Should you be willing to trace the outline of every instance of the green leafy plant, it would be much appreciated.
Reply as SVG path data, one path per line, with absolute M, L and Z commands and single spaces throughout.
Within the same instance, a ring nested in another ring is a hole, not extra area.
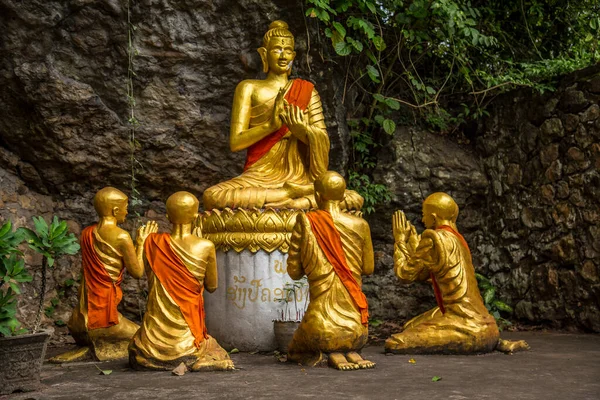
M 19 244 L 23 241 L 24 237 L 21 230 L 13 231 L 11 221 L 4 223 L 0 229 L 0 336 L 10 336 L 25 333 L 26 329 L 21 329 L 19 321 L 16 319 L 17 305 L 17 295 L 21 294 L 20 284 L 26 282 L 30 282 L 33 278 L 25 269 L 22 253 L 18 249 Z
M 481 293 L 486 307 L 490 313 L 495 318 L 500 330 L 501 330 L 513 324 L 511 322 L 501 316 L 501 312 L 512 313 L 513 311 L 512 307 L 500 300 L 496 296 L 497 292 L 495 287 L 488 278 L 481 274 L 476 273 L 476 277 L 479 289 Z
M 74 255 L 79 251 L 80 247 L 75 236 L 68 231 L 68 227 L 65 221 L 61 221 L 55 216 L 49 226 L 43 217 L 33 217 L 35 231 L 24 227 L 20 229 L 31 249 L 42 255 L 42 274 L 39 305 L 33 330 L 35 334 L 40 327 L 42 311 L 44 307 L 47 279 L 47 272 L 48 268 L 52 268 L 56 259 L 63 255 Z
M 23 260 L 23 254 L 18 248 L 19 244 L 23 241 L 24 237 L 22 230 L 13 231 L 12 224 L 8 220 L 0 229 L 0 336 L 8 336 L 21 334 L 27 331 L 20 328 L 20 322 L 16 319 L 17 309 L 17 297 L 21 292 L 20 284 L 26 282 L 31 282 L 32 277 L 25 269 L 25 264 Z
M 343 95 L 349 114 L 353 153 L 349 163 L 349 170 L 356 178 L 348 185 L 365 197 L 369 212 L 386 199 L 381 188 L 374 191 L 372 185 L 383 185 L 373 180 L 373 171 L 378 149 L 383 146 L 398 124 L 419 124 L 443 135 L 455 135 L 459 141 L 469 141 L 461 132 L 461 125 L 485 115 L 487 107 L 499 93 L 521 86 L 531 87 L 540 91 L 553 90 L 555 77 L 597 63 L 600 59 L 600 3 L 596 0 L 573 0 L 566 2 L 551 0 L 522 0 L 517 2 L 502 0 L 307 0 L 306 17 L 319 21 L 322 54 L 334 60 L 346 74 Z

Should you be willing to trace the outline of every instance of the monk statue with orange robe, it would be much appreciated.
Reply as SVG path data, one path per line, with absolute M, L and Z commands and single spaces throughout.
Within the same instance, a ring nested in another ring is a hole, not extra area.
M 294 37 L 284 21 L 273 21 L 264 36 L 262 46 L 258 49 L 262 62 L 263 70 L 267 75 L 265 79 L 245 80 L 238 84 L 234 96 L 230 129 L 230 146 L 232 151 L 248 150 L 243 173 L 239 176 L 211 187 L 203 193 L 204 210 L 231 208 L 259 209 L 268 207 L 294 209 L 308 209 L 316 207 L 313 191 L 313 181 L 328 169 L 330 143 L 325 124 L 320 97 L 312 82 L 300 79 L 289 79 L 296 54 L 294 50 Z M 360 209 L 364 200 L 355 191 L 348 191 L 341 204 L 343 209 Z
M 436 307 L 408 321 L 404 326 L 404 330 L 388 338 L 385 343 L 386 352 L 405 354 L 431 353 L 460 354 L 485 353 L 495 349 L 506 352 L 528 349 L 528 345 L 523 341 L 507 341 L 499 338 L 499 331 L 494 317 L 488 312 L 479 290 L 468 244 L 458 230 L 456 223 L 459 212 L 458 206 L 452 197 L 445 193 L 438 192 L 432 194 L 425 199 L 422 210 L 422 221 L 426 229 L 422 234 L 418 235 L 415 228 L 406 218 L 402 211 L 397 211 L 393 218 L 393 231 L 395 242 L 394 265 L 395 275 L 404 283 L 419 281 L 431 281 L 437 303 Z
M 57 363 L 75 361 L 85 357 L 91 352 L 93 358 L 102 361 L 124 358 L 128 356 L 127 349 L 129 342 L 140 326 L 125 318 L 116 308 L 122 299 L 121 284 L 125 270 L 136 279 L 143 277 L 143 267 L 142 252 L 144 242 L 148 235 L 158 229 L 156 223 L 151 222 L 138 230 L 135 249 L 130 234 L 117 225 L 125 221 L 127 215 L 128 199 L 124 193 L 112 187 L 106 187 L 97 192 L 94 198 L 94 207 L 99 217 L 99 221 L 83 230 L 81 234 L 82 268 L 83 274 L 79 292 L 79 299 L 67 325 L 79 348 L 57 356 L 49 361 Z
M 341 370 L 352 370 L 362 368 L 373 368 L 375 363 L 363 359 L 358 353 L 368 340 L 368 307 L 367 300 L 361 289 L 361 276 L 372 274 L 374 267 L 374 258 L 369 225 L 364 219 L 340 211 L 340 203 L 344 196 L 346 184 L 342 176 L 330 170 L 314 182 L 315 198 L 320 209 L 299 215 L 292 236 L 286 270 L 292 279 L 300 279 L 306 275 L 309 283 L 310 302 L 300 325 L 288 347 L 288 360 L 311 366 L 317 365 L 327 357 L 329 366 Z
M 213 293 L 217 288 L 217 276 L 215 248 L 212 242 L 197 236 L 192 232 L 192 225 L 198 214 L 199 200 L 189 192 L 177 192 L 169 197 L 166 203 L 167 215 L 172 225 L 172 233 L 154 233 L 149 236 L 144 247 L 149 285 L 147 308 L 141 327 L 132 340 L 129 349 L 129 358 L 131 366 L 137 369 L 171 370 L 183 363 L 192 371 L 233 370 L 234 366 L 227 353 L 206 331 L 203 293 L 205 289 Z

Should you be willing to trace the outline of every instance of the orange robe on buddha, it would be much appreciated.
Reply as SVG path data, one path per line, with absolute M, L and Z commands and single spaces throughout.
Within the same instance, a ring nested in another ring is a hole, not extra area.
M 326 130 L 320 98 L 313 84 L 301 79 L 295 79 L 284 97 L 288 102 L 301 108 L 310 122 L 321 129 L 315 131 L 310 135 L 306 144 L 293 135 L 285 125 L 248 148 L 244 172 L 236 177 L 208 188 L 203 195 L 203 202 L 205 210 L 228 208 L 264 208 L 268 191 L 281 189 L 286 182 L 299 185 L 310 185 L 328 168 L 330 143 Z M 252 106 L 249 128 L 264 124 L 271 118 L 275 97 L 263 103 Z M 347 191 L 346 199 L 343 204 L 344 209 L 361 209 L 363 201 L 362 197 L 353 191 Z M 313 195 L 307 196 L 313 207 L 316 206 Z

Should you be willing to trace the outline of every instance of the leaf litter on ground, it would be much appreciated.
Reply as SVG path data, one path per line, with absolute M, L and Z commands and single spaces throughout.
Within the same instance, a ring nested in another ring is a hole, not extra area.
M 101 372 L 98 374 L 103 375 L 109 375 L 114 371 L 110 370 L 104 370 L 99 367 L 96 364 L 95 367 Z

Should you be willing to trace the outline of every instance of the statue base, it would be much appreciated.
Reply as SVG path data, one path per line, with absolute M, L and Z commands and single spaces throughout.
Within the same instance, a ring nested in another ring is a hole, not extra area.
M 242 351 L 274 351 L 277 347 L 273 325 L 273 320 L 282 319 L 283 302 L 276 300 L 284 297 L 284 285 L 292 281 L 286 272 L 287 254 L 277 250 L 270 253 L 261 250 L 254 253 L 246 249 L 240 252 L 217 250 L 217 258 L 219 286 L 215 293 L 205 295 L 206 320 L 208 332 L 226 349 L 236 348 Z M 308 295 L 308 286 L 297 291 L 298 303 L 304 305 L 305 296 Z M 297 311 L 293 310 L 288 316 L 295 320 Z
M 213 294 L 205 293 L 206 320 L 208 332 L 226 349 L 236 348 L 241 351 L 272 351 L 277 348 L 273 320 L 295 321 L 301 319 L 308 302 L 308 285 L 295 289 L 296 303 L 293 298 L 293 292 L 286 292 L 285 285 L 294 281 L 287 274 L 286 264 L 291 236 L 298 215 L 304 211 L 299 210 L 249 209 L 226 209 L 206 211 L 200 215 L 196 224 L 200 229 L 202 237 L 212 241 L 217 249 L 218 288 Z M 287 306 L 283 300 L 286 295 L 290 301 Z M 352 214 L 361 216 L 360 212 L 351 211 Z

